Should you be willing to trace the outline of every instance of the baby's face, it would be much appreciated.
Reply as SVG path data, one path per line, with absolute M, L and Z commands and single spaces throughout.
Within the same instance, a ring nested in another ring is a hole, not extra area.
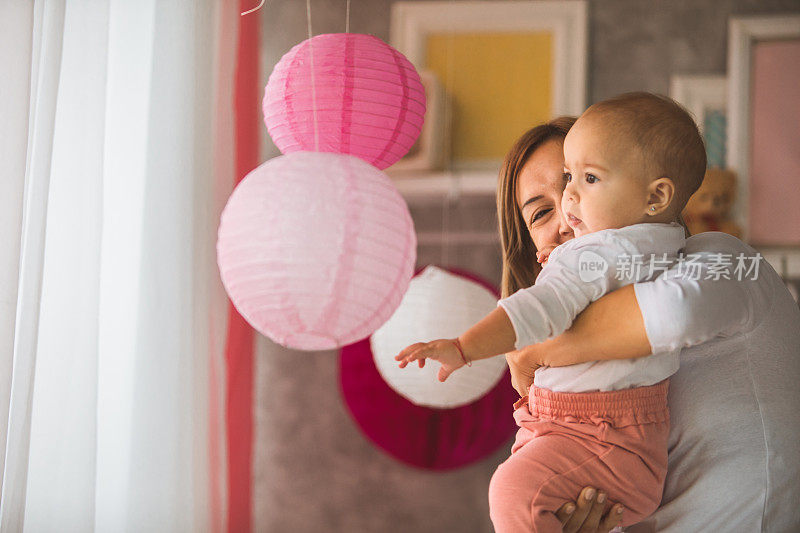
M 568 222 L 577 236 L 605 229 L 619 228 L 647 220 L 648 193 L 644 162 L 638 149 L 619 135 L 615 135 L 611 128 L 604 124 L 602 117 L 595 114 L 581 117 L 570 130 L 564 142 L 564 155 L 565 163 L 564 174 L 566 185 L 562 198 L 562 210 Z

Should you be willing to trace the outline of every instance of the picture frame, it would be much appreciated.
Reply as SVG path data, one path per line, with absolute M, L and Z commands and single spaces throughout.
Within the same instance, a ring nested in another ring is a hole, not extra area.
M 426 47 L 430 37 L 445 35 L 507 34 L 522 35 L 540 32 L 550 36 L 552 53 L 549 62 L 550 119 L 560 115 L 580 115 L 586 108 L 587 53 L 588 32 L 586 0 L 541 0 L 526 2 L 504 1 L 450 1 L 396 2 L 392 4 L 390 38 L 392 46 L 405 55 L 420 72 L 426 70 Z M 502 159 L 495 154 L 487 160 L 467 161 L 458 158 L 459 147 L 456 143 L 452 148 L 454 169 L 498 169 Z M 457 120 L 467 112 L 462 106 L 454 110 Z M 497 84 L 508 83 L 501 79 Z M 451 88 L 445 84 L 445 91 Z
M 744 242 L 750 242 L 752 232 L 749 218 L 750 194 L 751 137 L 752 87 L 752 64 L 754 47 L 758 41 L 773 41 L 800 38 L 800 15 L 787 15 L 730 17 L 728 27 L 728 99 L 727 166 L 736 172 L 739 180 L 739 193 L 733 209 L 734 217 L 742 228 Z
M 693 116 L 701 133 L 705 139 L 709 167 L 718 167 L 723 168 L 727 166 L 727 100 L 728 80 L 726 75 L 673 75 L 670 81 L 670 97 L 685 107 Z
M 426 93 L 426 108 L 425 119 L 419 137 L 408 153 L 400 160 L 387 169 L 391 175 L 401 174 L 411 172 L 440 170 L 444 168 L 449 156 L 449 146 L 447 135 L 449 129 L 445 122 L 451 114 L 446 107 L 450 103 L 445 96 L 444 89 L 435 73 L 428 70 L 421 70 L 419 74 Z
M 709 110 L 722 109 L 727 111 L 727 92 L 728 80 L 726 75 L 673 75 L 670 81 L 670 96 L 693 114 L 699 128 L 703 131 L 705 113 Z

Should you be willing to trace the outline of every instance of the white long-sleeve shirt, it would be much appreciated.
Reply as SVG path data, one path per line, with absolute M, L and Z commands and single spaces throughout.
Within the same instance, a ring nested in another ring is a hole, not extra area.
M 650 518 L 628 529 L 635 533 L 706 531 L 757 531 L 771 533 L 800 531 L 800 444 L 800 310 L 775 270 L 765 260 L 758 260 L 756 251 L 735 237 L 719 232 L 708 232 L 687 238 L 684 254 L 696 257 L 701 269 L 698 274 L 677 267 L 651 281 L 633 285 L 653 352 L 682 348 L 680 370 L 671 378 L 669 392 L 670 426 L 668 471 L 661 506 Z M 736 264 L 740 254 L 759 266 L 758 272 L 716 277 L 715 270 L 724 259 Z
M 510 317 L 516 336 L 515 348 L 519 349 L 560 334 L 570 327 L 576 316 L 592 302 L 609 292 L 629 284 L 653 279 L 673 265 L 686 241 L 683 226 L 674 223 L 642 223 L 615 229 L 607 229 L 580 236 L 560 245 L 553 250 L 533 286 L 521 289 L 498 302 Z M 596 361 L 561 367 L 540 367 L 535 373 L 534 384 L 539 387 L 561 392 L 609 391 L 656 384 L 678 371 L 680 348 L 672 347 L 641 358 Z

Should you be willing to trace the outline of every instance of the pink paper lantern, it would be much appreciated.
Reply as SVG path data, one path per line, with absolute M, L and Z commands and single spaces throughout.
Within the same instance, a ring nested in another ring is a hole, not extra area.
M 413 275 L 416 258 L 416 235 L 407 205 L 387 175 L 360 159 L 344 154 L 299 152 L 272 158 L 248 174 L 233 191 L 221 215 L 217 245 L 217 258 L 223 284 L 236 309 L 256 330 L 283 346 L 305 350 L 333 349 L 365 338 L 389 319 L 399 304 Z
M 371 35 L 342 33 L 318 35 L 295 46 L 278 62 L 268 80 L 263 101 L 264 120 L 275 145 L 285 154 L 303 150 L 352 154 L 381 169 L 387 168 L 405 155 L 413 145 L 421 131 L 426 107 L 425 91 L 417 71 L 405 56 L 378 38 Z M 317 126 L 319 146 L 315 144 L 315 117 Z M 311 51 L 313 55 L 313 89 L 312 91 Z

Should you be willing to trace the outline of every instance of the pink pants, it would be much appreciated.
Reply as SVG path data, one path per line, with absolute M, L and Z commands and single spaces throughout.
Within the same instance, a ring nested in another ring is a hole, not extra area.
M 533 395 L 523 397 L 514 404 L 514 417 L 519 427 L 509 458 L 496 468 L 489 486 L 490 517 L 497 533 L 562 532 L 561 525 L 554 512 L 568 501 L 574 501 L 583 487 L 590 485 L 606 493 L 608 501 L 624 504 L 623 527 L 640 521 L 655 511 L 660 502 L 666 473 L 669 420 L 667 405 L 668 379 L 655 385 L 609 392 L 561 393 L 532 386 L 529 391 Z

